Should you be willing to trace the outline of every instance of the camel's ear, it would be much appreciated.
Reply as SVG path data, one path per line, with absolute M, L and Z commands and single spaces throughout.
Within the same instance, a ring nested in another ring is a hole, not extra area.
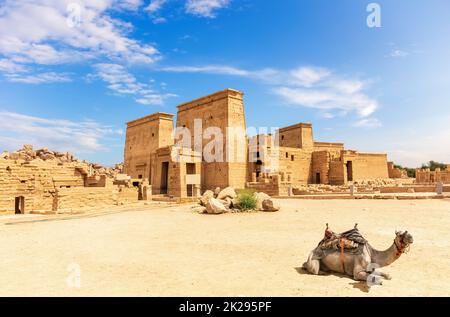
M 399 231 L 396 230 L 395 233 L 397 237 L 399 235 Z

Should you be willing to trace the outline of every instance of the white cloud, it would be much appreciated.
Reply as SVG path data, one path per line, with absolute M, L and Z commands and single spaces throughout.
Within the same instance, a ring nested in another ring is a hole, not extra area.
M 366 117 L 374 113 L 378 107 L 378 103 L 366 95 L 361 93 L 349 94 L 343 94 L 332 88 L 313 88 L 313 89 L 285 87 L 278 87 L 274 89 L 275 94 L 280 95 L 288 104 L 299 106 L 324 110 L 342 110 L 346 112 L 354 111 L 361 117 Z
M 246 70 L 240 69 L 235 67 L 218 65 L 208 65 L 204 66 L 179 66 L 165 67 L 160 69 L 167 72 L 184 73 L 198 73 L 213 74 L 226 75 L 241 76 L 246 77 L 251 75 L 251 72 Z
M 379 107 L 378 102 L 367 95 L 366 91 L 369 81 L 367 80 L 353 79 L 334 73 L 330 70 L 322 67 L 317 67 L 305 66 L 286 71 L 278 70 L 271 68 L 267 68 L 256 70 L 248 70 L 226 65 L 205 65 L 203 66 L 176 66 L 164 67 L 160 69 L 161 71 L 182 73 L 198 73 L 224 75 L 243 77 L 260 80 L 271 86 L 276 86 L 272 90 L 275 94 L 281 97 L 288 103 L 292 105 L 325 110 L 331 115 L 333 114 L 329 111 L 336 110 L 347 112 L 355 112 L 361 117 L 367 117 L 374 113 Z
M 266 68 L 258 70 L 247 70 L 231 66 L 223 65 L 206 65 L 202 66 L 176 66 L 164 67 L 159 70 L 166 72 L 183 73 L 198 73 L 220 75 L 243 77 L 251 78 L 261 80 L 267 82 L 273 82 L 280 79 L 279 78 L 281 75 L 279 71 L 270 68 Z
M 355 112 L 361 117 L 367 117 L 374 113 L 379 107 L 378 102 L 374 99 L 368 96 L 365 91 L 368 81 L 357 79 L 349 79 L 345 76 L 337 74 L 325 68 L 309 67 L 301 67 L 290 71 L 290 77 L 285 75 L 273 91 L 284 99 L 288 104 L 299 106 L 324 110 L 330 113 L 330 111 L 337 110 L 347 112 Z
M 309 67 L 301 67 L 296 69 L 295 69 L 290 72 L 293 79 L 294 79 L 295 83 L 301 86 L 309 87 L 318 82 L 329 76 L 331 72 L 325 68 Z
M 390 56 L 395 58 L 399 58 L 408 56 L 409 54 L 408 52 L 397 49 L 393 49 L 395 50 L 391 51 Z
M 132 95 L 137 103 L 147 105 L 163 105 L 166 98 L 177 96 L 173 94 L 163 94 L 155 91 L 150 83 L 146 83 L 138 82 L 135 76 L 130 73 L 121 65 L 115 64 L 102 63 L 94 65 L 96 72 L 95 74 L 89 76 L 90 79 L 95 78 L 99 78 L 108 84 L 108 88 L 119 95 Z
M 167 1 L 168 0 L 151 0 L 149 4 L 144 10 L 152 14 L 160 10 Z
M 352 125 L 355 127 L 373 128 L 377 128 L 382 126 L 382 124 L 378 119 L 374 118 L 367 118 L 359 120 Z
M 17 64 L 7 59 L 0 59 L 0 70 L 1 72 L 10 73 L 17 73 L 24 72 L 28 69 L 25 66 Z
M 153 24 L 162 24 L 167 22 L 167 19 L 163 17 L 157 17 L 152 20 Z
M 143 5 L 144 1 L 142 0 L 122 0 L 117 2 L 117 8 L 125 10 L 135 11 L 137 10 Z
M 5 76 L 8 81 L 12 82 L 30 84 L 42 84 L 49 83 L 66 82 L 70 82 L 71 78 L 66 74 L 61 74 L 53 72 L 45 72 L 47 73 L 27 74 L 28 75 L 22 74 L 6 74 Z
M 95 121 L 89 120 L 78 122 L 67 120 L 55 119 L 49 119 L 25 115 L 13 112 L 0 112 L 0 120 L 2 124 L 0 127 L 0 148 L 3 150 L 15 150 L 19 148 L 24 144 L 32 144 L 38 147 L 48 147 L 60 151 L 68 151 L 78 153 L 83 153 L 96 151 L 106 149 L 101 142 L 105 139 L 123 134 L 122 130 L 115 129 L 110 126 L 103 125 Z
M 186 4 L 186 12 L 198 16 L 211 18 L 215 18 L 215 11 L 222 8 L 227 7 L 231 0 L 188 0 Z
M 0 17 L 0 56 L 14 63 L 24 65 L 28 64 L 51 65 L 77 62 L 99 58 L 105 58 L 113 60 L 123 60 L 129 62 L 152 63 L 159 59 L 159 53 L 152 45 L 142 44 L 136 40 L 128 37 L 127 33 L 132 29 L 132 25 L 111 17 L 108 13 L 110 9 L 118 9 L 137 10 L 143 1 L 129 0 L 98 0 L 94 1 L 82 0 L 75 1 L 69 0 L 50 0 L 18 1 L 6 0 L 2 5 L 2 13 Z M 67 7 L 72 3 L 78 4 L 79 7 Z M 80 23 L 70 24 L 74 21 L 78 21 L 78 16 Z

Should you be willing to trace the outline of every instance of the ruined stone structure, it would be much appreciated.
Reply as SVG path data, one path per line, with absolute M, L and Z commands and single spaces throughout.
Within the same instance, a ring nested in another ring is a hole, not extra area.
M 154 114 L 128 123 L 125 150 L 124 172 L 136 179 L 148 178 L 155 194 L 183 197 L 195 196 L 204 191 L 217 187 L 252 188 L 273 195 L 287 195 L 290 187 L 308 184 L 323 184 L 340 185 L 355 181 L 389 178 L 387 154 L 362 153 L 345 149 L 343 143 L 320 142 L 314 140 L 312 124 L 300 123 L 280 129 L 273 135 L 264 135 L 250 138 L 245 134 L 246 129 L 243 93 L 232 89 L 227 89 L 204 97 L 179 105 L 176 122 L 176 129 L 187 128 L 191 133 L 190 148 L 175 145 L 173 133 L 173 115 L 161 113 Z M 223 151 L 224 161 L 209 161 L 202 156 L 203 150 L 211 144 L 214 128 L 219 128 L 223 135 L 223 143 L 214 153 Z M 195 139 L 195 129 L 203 130 L 203 137 L 199 140 Z M 173 160 L 173 152 L 184 158 L 180 160 Z M 279 146 L 275 146 L 274 140 L 278 140 Z
M 0 159 L 0 214 L 51 213 L 69 213 L 88 208 L 93 209 L 138 201 L 141 192 L 150 193 L 147 198 L 151 198 L 151 190 L 149 186 L 134 187 L 126 176 L 123 181 L 115 181 L 110 175 L 94 173 L 93 165 L 83 161 L 64 162 L 55 159 L 43 160 L 39 157 L 16 152 Z M 34 153 L 31 146 L 27 145 L 28 153 Z
M 397 168 L 395 166 L 393 162 L 388 162 L 388 170 L 389 178 L 408 178 L 407 171 L 403 169 Z
M 445 170 L 440 170 L 442 169 L 438 168 L 434 171 L 432 171 L 429 169 L 416 169 L 416 183 L 419 184 L 433 184 L 442 182 L 442 183 L 446 184 L 450 184 L 450 163 Z

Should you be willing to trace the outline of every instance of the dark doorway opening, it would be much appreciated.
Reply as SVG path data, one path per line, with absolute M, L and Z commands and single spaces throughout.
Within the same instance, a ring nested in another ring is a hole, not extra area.
M 348 161 L 346 165 L 347 167 L 347 180 L 349 181 L 353 181 L 353 166 L 352 161 Z
M 316 184 L 321 184 L 321 181 L 320 172 L 318 173 L 316 173 Z
M 15 197 L 15 214 L 24 214 L 25 210 L 25 198 L 22 196 L 18 196 L 20 197 Z
M 162 162 L 161 177 L 161 188 L 160 193 L 163 194 L 167 194 L 168 192 L 168 176 L 169 162 Z
M 195 163 L 186 163 L 186 174 L 189 175 L 195 175 L 196 173 L 195 167 Z M 187 195 L 188 197 L 192 197 L 194 192 L 194 185 L 192 184 L 188 184 L 187 187 Z

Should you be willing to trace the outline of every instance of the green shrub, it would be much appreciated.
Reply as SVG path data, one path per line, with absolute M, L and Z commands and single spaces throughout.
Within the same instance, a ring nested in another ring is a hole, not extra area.
M 434 171 L 438 168 L 440 168 L 442 170 L 446 170 L 447 166 L 446 164 L 438 162 L 432 160 L 425 164 L 422 164 L 422 167 L 420 168 L 424 169 L 428 168 L 432 171 Z
M 257 200 L 256 199 L 251 193 L 243 192 L 245 193 L 241 193 L 238 195 L 238 199 L 240 207 L 243 210 L 252 210 L 256 209 Z

